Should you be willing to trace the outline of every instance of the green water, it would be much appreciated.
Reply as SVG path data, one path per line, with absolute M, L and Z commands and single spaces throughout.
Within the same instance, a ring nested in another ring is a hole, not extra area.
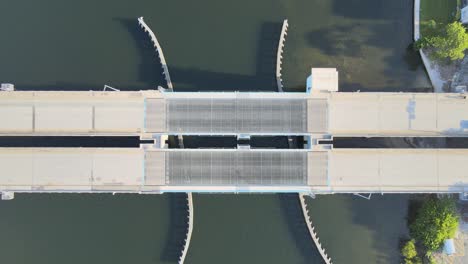
M 164 253 L 164 243 L 168 238 L 169 215 L 168 217 L 169 205 L 167 196 L 112 195 L 68 194 L 56 194 L 52 195 L 39 194 L 35 195 L 18 195 L 12 202 L 0 201 L 0 231 L 2 235 L 0 242 L 0 262 L 20 264 L 27 263 L 166 263 L 160 260 Z
M 400 241 L 407 239 L 408 231 L 406 227 L 406 217 L 408 206 L 409 195 L 373 195 L 369 201 L 355 196 L 334 195 L 336 196 L 323 196 L 314 200 L 308 199 L 307 201 L 310 206 L 310 215 L 322 242 L 328 253 L 333 257 L 334 263 L 400 263 L 399 248 Z
M 430 86 L 419 59 L 408 47 L 412 38 L 412 0 L 359 0 L 193 1 L 144 1 L 138 0 L 68 1 L 0 0 L 0 35 L 0 81 L 14 83 L 18 89 L 81 90 L 100 89 L 106 84 L 125 90 L 151 89 L 164 84 L 153 49 L 137 25 L 136 18 L 142 15 L 156 33 L 163 47 L 175 90 L 276 90 L 273 77 L 275 47 L 282 20 L 288 17 L 290 26 L 284 54 L 283 74 L 286 87 L 293 91 L 302 91 L 311 67 L 337 67 L 340 73 L 340 89 L 347 91 L 427 91 Z M 170 195 L 144 196 L 140 195 L 35 195 L 23 194 L 10 201 L 0 201 L 0 263 L 36 264 L 83 263 L 170 263 L 172 236 L 180 232 Z M 187 263 L 322 263 L 311 243 L 302 237 L 306 229 L 301 226 L 290 206 L 279 195 L 195 195 L 195 228 Z M 387 195 L 368 201 L 349 196 L 333 195 L 310 200 L 312 217 L 324 245 L 336 263 L 398 263 L 398 240 L 407 233 L 404 225 L 408 196 Z

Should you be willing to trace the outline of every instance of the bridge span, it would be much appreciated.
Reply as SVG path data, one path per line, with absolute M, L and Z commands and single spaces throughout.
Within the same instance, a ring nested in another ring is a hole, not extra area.
M 151 138 L 154 134 L 185 135 L 289 135 L 338 136 L 468 136 L 468 101 L 465 96 L 457 94 L 411 93 L 347 93 L 333 92 L 287 93 L 194 92 L 190 93 L 162 92 L 150 90 L 135 92 L 98 92 L 94 91 L 80 92 L 18 91 L 0 93 L 0 135 L 134 135 Z
M 444 149 L 377 149 L 281 150 L 197 149 L 107 148 L 0 148 L 0 190 L 5 193 L 10 192 L 86 192 L 97 193 L 102 192 L 119 193 L 208 192 L 213 193 L 272 192 L 293 192 L 323 194 L 334 193 L 355 193 L 360 192 L 371 193 L 464 192 L 468 181 L 468 150 Z

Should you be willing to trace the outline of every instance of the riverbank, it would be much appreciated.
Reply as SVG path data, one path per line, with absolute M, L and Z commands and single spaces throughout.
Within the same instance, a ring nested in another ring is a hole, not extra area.
M 428 32 L 431 22 L 447 24 L 459 20 L 459 15 L 460 5 L 459 0 L 438 1 L 428 0 L 414 0 L 414 19 L 413 23 L 414 31 L 414 41 L 417 41 Z M 419 49 L 420 55 L 434 90 L 437 93 L 448 92 L 452 91 L 450 85 L 454 77 L 459 70 L 461 63 L 453 62 L 450 64 L 442 64 L 430 58 L 431 51 L 427 49 Z
M 468 257 L 465 252 L 468 250 L 468 244 L 466 240 L 468 238 L 467 227 L 465 220 L 468 209 L 468 202 L 460 200 L 458 194 L 419 194 L 413 195 L 410 201 L 408 211 L 408 221 L 407 225 L 413 228 L 409 238 L 403 241 L 402 246 L 412 239 L 416 247 L 415 257 L 423 260 L 423 263 L 468 263 Z M 453 244 L 454 252 L 449 255 L 446 253 L 443 239 L 437 249 L 429 249 L 427 246 L 435 242 L 438 238 L 433 231 L 440 235 L 446 236 L 449 233 L 454 233 L 447 238 L 453 239 Z M 459 226 L 452 229 L 447 229 L 451 224 L 450 218 L 455 219 L 459 218 Z M 433 223 L 437 225 L 437 229 L 433 230 L 428 230 L 425 226 L 430 223 Z M 408 250 L 402 249 L 402 255 L 404 251 L 408 253 Z M 443 214 L 447 215 L 444 218 L 439 216 Z M 404 256 L 411 258 L 409 253 Z M 436 224 L 441 220 L 443 224 Z

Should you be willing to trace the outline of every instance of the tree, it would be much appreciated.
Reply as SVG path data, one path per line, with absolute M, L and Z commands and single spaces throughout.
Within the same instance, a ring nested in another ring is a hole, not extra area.
M 455 202 L 449 198 L 444 198 L 440 199 L 434 198 L 430 198 L 424 202 L 419 210 L 418 209 L 417 215 L 414 221 L 410 226 L 411 235 L 417 240 L 421 242 L 428 250 L 435 250 L 439 249 L 445 239 L 453 237 L 458 227 L 458 217 L 455 206 Z
M 417 257 L 416 257 L 412 259 L 405 259 L 405 264 L 422 264 L 422 262 L 421 258 Z
M 422 262 L 421 258 L 419 257 L 416 249 L 415 241 L 416 240 L 412 239 L 405 244 L 401 251 L 401 252 L 404 257 L 405 264 L 421 264 Z
M 440 60 L 448 58 L 448 59 L 453 60 L 462 59 L 464 56 L 464 52 L 468 47 L 468 34 L 464 26 L 460 22 L 456 21 L 447 25 L 440 30 L 435 30 L 428 36 L 426 36 L 419 40 L 415 43 L 415 47 L 420 48 L 433 48 L 433 52 L 431 54 L 434 58 Z
M 405 258 L 406 259 L 412 259 L 417 256 L 417 253 L 415 244 L 415 240 L 413 239 L 407 242 L 402 249 L 402 254 Z

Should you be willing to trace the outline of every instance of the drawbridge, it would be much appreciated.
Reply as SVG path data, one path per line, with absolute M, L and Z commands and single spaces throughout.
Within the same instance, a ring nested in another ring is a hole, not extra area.
M 137 148 L 0 148 L 0 190 L 6 199 L 16 192 L 125 192 L 148 193 L 179 192 L 281 192 L 324 193 L 465 192 L 468 150 L 432 149 L 337 149 L 322 143 L 334 137 L 468 137 L 468 100 L 464 94 L 446 93 L 338 93 L 338 72 L 334 69 L 312 69 L 305 93 L 241 92 L 174 92 L 167 64 L 158 40 L 143 19 L 138 18 L 139 25 L 148 33 L 160 60 L 168 89 L 149 90 L 133 92 L 116 91 L 92 91 L 76 92 L 54 91 L 14 91 L 13 85 L 2 85 L 0 96 L 0 136 L 137 136 L 145 140 L 154 140 L 154 144 L 144 144 Z M 204 136 L 236 136 L 241 139 L 253 136 L 302 136 L 307 143 L 304 149 L 165 149 L 164 138 L 176 135 L 183 142 L 183 135 Z M 283 90 L 281 75 L 281 55 L 288 24 L 284 21 L 278 48 L 276 77 L 279 91 Z
M 83 92 L 16 91 L 0 93 L 0 135 L 23 135 L 28 136 L 43 135 L 80 136 L 103 135 L 111 136 L 124 135 L 135 135 L 145 138 L 155 135 L 296 135 L 323 137 L 344 136 L 419 137 L 440 136 L 447 137 L 468 136 L 468 102 L 462 94 L 410 93 L 342 93 L 338 92 L 282 93 L 197 92 L 193 93 L 162 92 L 154 90 L 136 92 L 122 92 L 118 91 L 104 92 L 89 91 Z

